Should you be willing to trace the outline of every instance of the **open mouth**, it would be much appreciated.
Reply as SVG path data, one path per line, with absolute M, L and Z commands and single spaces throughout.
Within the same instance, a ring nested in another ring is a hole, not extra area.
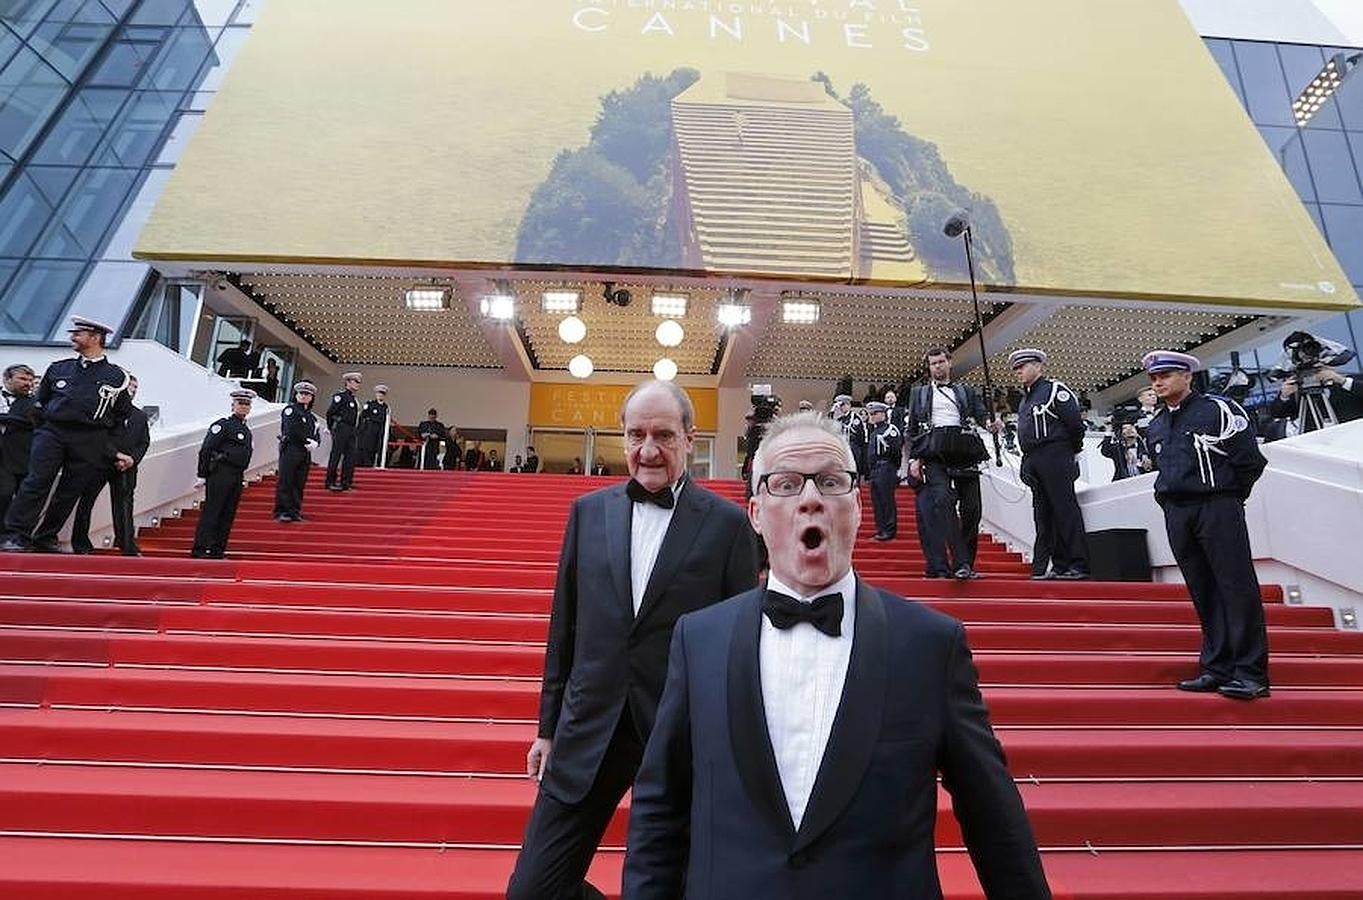
M 803 531 L 800 536 L 800 540 L 807 549 L 812 550 L 818 549 L 823 543 L 825 537 L 823 531 L 815 526 L 810 526 Z

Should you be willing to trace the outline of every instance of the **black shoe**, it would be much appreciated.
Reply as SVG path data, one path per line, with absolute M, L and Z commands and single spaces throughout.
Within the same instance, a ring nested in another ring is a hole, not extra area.
M 1203 673 L 1195 678 L 1183 680 L 1177 683 L 1177 688 L 1182 691 L 1200 693 L 1209 693 L 1217 691 L 1228 683 L 1225 679 L 1210 673 Z
M 326 490 L 334 492 L 341 492 L 346 490 L 338 485 L 327 485 Z
M 285 514 L 279 514 L 274 517 L 275 521 L 281 523 L 291 523 L 296 520 L 292 516 Z
M 871 539 L 875 541 L 882 542 L 887 541 L 891 539 L 891 538 L 888 534 L 877 532 Z
M 1217 690 L 1222 696 L 1239 700 L 1251 700 L 1270 696 L 1269 685 L 1246 679 L 1235 679 L 1221 685 Z
M 1082 580 L 1089 580 L 1091 576 L 1086 572 L 1078 570 L 1068 570 L 1055 574 L 1053 577 L 1057 580 L 1075 581 Z
M 45 540 L 35 540 L 30 547 L 31 552 L 47 554 L 59 554 L 62 552 L 59 544 L 56 539 L 47 539 Z
M 132 547 L 121 551 L 121 555 L 128 557 L 140 557 L 143 555 L 139 547 Z
M 0 552 L 28 552 L 30 548 L 28 544 L 16 538 L 6 538 L 0 541 Z
M 72 546 L 72 553 L 76 555 L 89 555 L 93 553 L 93 546 Z
M 1055 573 L 1049 572 L 1041 572 L 1040 573 L 1034 572 L 1030 575 L 1030 580 L 1051 580 L 1056 577 Z
M 193 548 L 190 553 L 190 557 L 196 559 L 202 559 L 209 558 L 207 553 L 208 552 L 199 548 Z
M 962 565 L 953 573 L 953 577 L 962 580 L 968 580 L 981 579 L 983 575 L 968 565 Z

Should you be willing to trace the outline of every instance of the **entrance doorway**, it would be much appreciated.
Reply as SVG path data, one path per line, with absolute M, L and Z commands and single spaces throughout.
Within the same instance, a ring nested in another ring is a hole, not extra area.
M 622 432 L 590 429 L 532 429 L 529 443 L 534 446 L 541 460 L 541 472 L 568 473 L 576 462 L 585 474 L 599 458 L 611 475 L 623 475 L 627 473 L 624 436 Z M 712 478 L 714 451 L 714 435 L 697 435 L 688 465 L 688 472 L 695 480 Z

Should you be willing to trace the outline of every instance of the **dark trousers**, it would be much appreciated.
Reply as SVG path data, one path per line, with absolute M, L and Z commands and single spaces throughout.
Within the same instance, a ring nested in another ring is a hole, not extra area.
M 382 440 L 382 426 L 370 423 L 360 427 L 357 439 L 357 466 L 367 468 L 376 466 L 379 453 L 379 446 Z
M 427 440 L 423 443 L 420 468 L 424 470 L 438 470 L 441 468 L 439 456 L 440 442 Z M 447 458 L 451 451 L 447 450 Z
M 951 479 L 957 503 L 961 541 L 965 564 L 974 568 L 978 550 L 980 521 L 982 517 L 982 506 L 980 488 L 980 478 L 977 471 L 975 474 L 954 474 Z
M 280 450 L 278 477 L 276 484 L 274 516 L 282 516 L 300 517 L 306 481 L 311 463 L 311 456 L 308 448 L 291 444 L 284 444 Z
M 1200 661 L 1202 671 L 1224 679 L 1244 679 L 1268 685 L 1268 644 L 1260 588 L 1253 565 L 1242 501 L 1233 494 L 1216 494 L 1195 500 L 1162 502 L 1169 541 L 1199 616 L 1203 638 Z
M 973 565 L 973 555 L 968 557 L 962 532 L 963 524 L 957 512 L 958 497 L 954 483 L 945 467 L 934 463 L 923 463 L 921 473 L 921 486 L 917 489 L 915 498 L 919 539 L 925 559 L 925 574 L 931 577 L 950 575 L 963 565 Z M 975 496 L 978 503 L 978 479 L 975 479 Z
M 897 535 L 897 508 L 895 494 L 898 482 L 897 466 L 888 460 L 878 460 L 873 465 L 870 478 L 873 512 L 878 533 L 893 536 Z
M 1078 466 L 1067 444 L 1050 442 L 1024 454 L 1020 472 L 1023 482 L 1031 488 L 1036 537 L 1032 567 L 1034 574 L 1044 574 L 1046 560 L 1052 561 L 1055 573 L 1070 572 L 1088 573 L 1088 559 L 1083 519 L 1074 490 L 1074 482 L 1078 475 Z
M 602 761 L 593 785 L 579 803 L 565 803 L 540 790 L 528 821 L 522 847 L 507 889 L 507 900 L 571 900 L 604 896 L 585 881 L 589 866 L 613 814 L 633 781 L 642 758 L 643 745 L 626 706 Z M 551 750 L 549 766 L 554 764 Z
M 243 470 L 227 465 L 219 464 L 206 480 L 206 493 L 195 535 L 192 553 L 198 556 L 220 556 L 224 554 L 243 488 Z
M 332 433 L 332 442 L 325 479 L 326 487 L 338 485 L 343 488 L 350 488 L 353 482 L 357 449 L 354 429 L 346 426 L 340 426 Z
M 90 478 L 98 477 L 107 464 L 108 432 L 103 429 L 65 426 L 57 423 L 50 423 L 35 430 L 28 471 L 11 502 L 5 518 L 5 536 L 25 542 L 55 543 L 58 533 L 73 510 Z
M 89 480 L 77 504 L 73 521 L 71 540 L 72 549 L 78 552 L 90 552 L 93 548 L 89 535 L 90 522 L 94 505 L 106 484 L 108 484 L 114 534 L 114 545 L 122 549 L 124 555 L 137 555 L 140 551 L 135 539 L 135 528 L 133 516 L 133 505 L 136 482 L 136 468 L 123 473 L 115 469 L 97 475 Z
M 16 473 L 0 467 L 0 525 L 4 522 L 11 500 L 15 495 L 24 477 L 24 473 Z

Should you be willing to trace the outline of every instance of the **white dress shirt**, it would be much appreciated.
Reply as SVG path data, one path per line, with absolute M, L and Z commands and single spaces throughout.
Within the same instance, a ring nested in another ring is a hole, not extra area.
M 772 748 L 792 820 L 797 830 L 802 821 L 827 744 L 842 695 L 853 643 L 856 585 L 855 573 L 850 570 L 842 579 L 813 596 L 802 596 L 782 583 L 774 574 L 769 576 L 767 588 L 809 602 L 827 593 L 842 593 L 843 611 L 840 637 L 827 636 L 809 623 L 799 623 L 786 630 L 777 629 L 763 614 L 759 644 L 759 670 L 763 704 Z
M 674 504 L 672 509 L 665 509 L 651 502 L 632 502 L 630 563 L 633 611 L 638 616 L 647 586 L 675 511 L 675 504 L 685 484 L 683 477 L 672 485 Z
M 933 383 L 932 388 L 932 404 L 931 421 L 932 427 L 959 426 L 963 424 L 961 414 L 956 402 L 954 390 L 948 385 Z

